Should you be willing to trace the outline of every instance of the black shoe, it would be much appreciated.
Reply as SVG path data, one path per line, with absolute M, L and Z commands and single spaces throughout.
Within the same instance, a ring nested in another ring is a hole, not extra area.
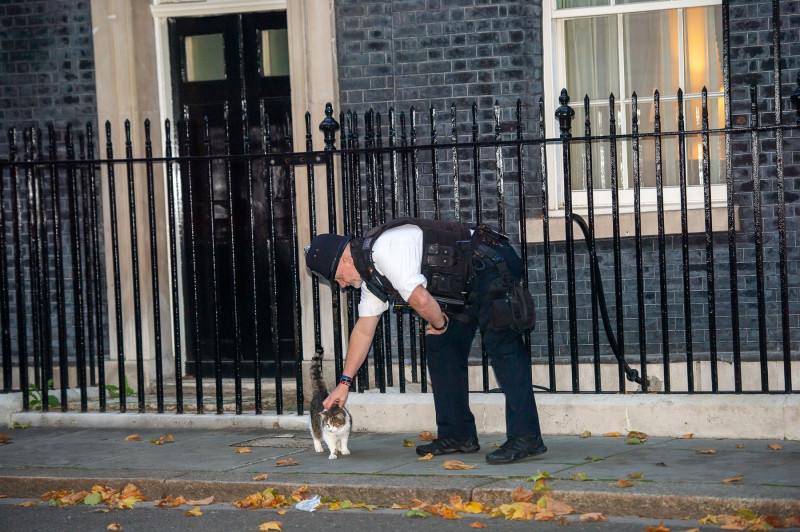
M 476 436 L 468 436 L 470 437 L 434 439 L 430 444 L 421 445 L 416 447 L 416 454 L 423 456 L 430 454 L 436 456 L 455 452 L 468 453 L 476 452 L 481 449 Z
M 516 462 L 526 458 L 546 453 L 547 449 L 540 436 L 513 436 L 496 450 L 490 453 L 486 457 L 486 461 L 490 464 L 506 464 Z

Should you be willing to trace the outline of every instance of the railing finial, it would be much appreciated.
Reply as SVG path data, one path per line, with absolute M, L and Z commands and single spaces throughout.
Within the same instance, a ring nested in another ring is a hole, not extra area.
M 559 98 L 560 107 L 556 110 L 555 115 L 559 122 L 559 126 L 561 133 L 561 138 L 570 138 L 571 136 L 570 129 L 571 131 L 571 121 L 575 114 L 575 110 L 568 106 L 568 103 L 570 99 L 566 89 L 562 89 Z
M 319 128 L 324 133 L 325 151 L 335 151 L 334 143 L 335 141 L 335 133 L 340 127 L 339 123 L 332 116 L 333 112 L 332 105 L 328 101 L 325 108 L 325 119 L 320 123 Z

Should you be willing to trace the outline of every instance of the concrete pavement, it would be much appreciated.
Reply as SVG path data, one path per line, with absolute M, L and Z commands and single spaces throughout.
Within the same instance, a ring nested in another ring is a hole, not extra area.
M 572 506 L 576 511 L 668 519 L 731 513 L 743 507 L 762 515 L 800 516 L 800 441 L 651 437 L 643 444 L 628 444 L 625 437 L 544 436 L 549 451 L 541 457 L 505 466 L 489 466 L 483 456 L 504 440 L 501 434 L 482 434 L 480 453 L 448 455 L 421 462 L 412 447 L 404 446 L 404 440 L 420 443 L 417 433 L 354 432 L 350 442 L 351 455 L 329 461 L 327 453 L 315 453 L 308 431 L 282 428 L 219 428 L 75 427 L 45 427 L 34 425 L 25 429 L 3 429 L 11 439 L 0 445 L 0 495 L 35 498 L 52 489 L 86 490 L 99 483 L 120 487 L 128 481 L 135 483 L 149 501 L 171 495 L 197 499 L 213 495 L 217 501 L 235 501 L 271 486 L 286 494 L 306 484 L 310 493 L 332 498 L 387 506 L 410 503 L 412 499 L 446 503 L 453 494 L 491 506 L 511 502 L 510 493 L 520 485 L 533 490 L 532 476 L 545 471 L 554 478 L 546 482 L 552 497 Z M 445 470 L 443 464 L 452 458 L 476 467 L 462 470 Z M 175 442 L 158 446 L 148 441 L 170 433 Z M 619 488 L 616 480 L 641 475 L 632 487 Z M 290 457 L 300 465 L 278 466 L 277 462 Z M 139 434 L 140 441 L 125 441 L 133 432 Z M 252 479 L 265 472 L 269 478 L 263 482 Z M 723 479 L 742 477 L 738 482 L 723 483 Z M 767 445 L 778 443 L 783 449 L 773 450 Z M 699 454 L 697 450 L 715 450 L 714 454 Z M 235 452 L 247 446 L 251 453 Z

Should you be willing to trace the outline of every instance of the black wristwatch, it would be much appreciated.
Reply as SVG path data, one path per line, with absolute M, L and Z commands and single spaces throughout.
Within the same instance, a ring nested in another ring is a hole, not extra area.
M 446 314 L 442 313 L 443 319 L 444 317 L 444 322 L 442 326 L 438 327 L 434 326 L 430 321 L 429 324 L 432 329 L 438 332 L 444 331 L 448 326 L 449 324 L 449 320 Z

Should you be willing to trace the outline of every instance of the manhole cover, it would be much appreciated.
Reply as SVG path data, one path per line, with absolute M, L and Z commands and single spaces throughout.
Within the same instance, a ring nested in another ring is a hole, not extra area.
M 303 449 L 313 447 L 313 441 L 310 437 L 306 438 L 300 438 L 293 435 L 286 435 L 284 436 L 275 436 L 256 438 L 231 445 L 234 447 L 260 447 L 283 448 L 298 448 Z

